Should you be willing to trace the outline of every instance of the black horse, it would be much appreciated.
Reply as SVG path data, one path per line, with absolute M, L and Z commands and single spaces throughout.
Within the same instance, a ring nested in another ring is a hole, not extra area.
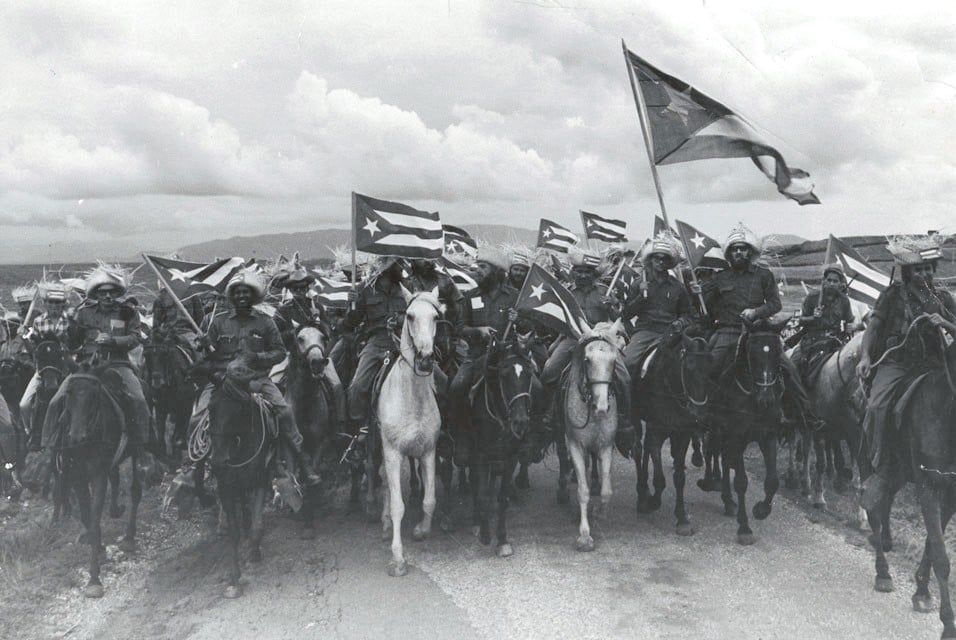
M 184 448 L 191 413 L 197 390 L 195 385 L 188 375 L 192 362 L 192 356 L 172 338 L 162 336 L 154 332 L 149 343 L 144 346 L 144 366 L 143 377 L 150 390 L 155 428 L 155 443 L 159 454 L 166 456 L 170 454 L 170 444 L 173 451 Z M 167 443 L 166 426 L 171 416 L 173 424 L 172 443 Z
M 518 462 L 519 450 L 528 432 L 534 393 L 537 382 L 528 339 L 517 338 L 505 343 L 491 343 L 481 370 L 482 374 L 474 390 L 472 406 L 475 444 L 470 469 L 471 486 L 474 509 L 473 526 L 481 544 L 486 545 L 491 543 L 490 517 L 497 492 L 497 540 L 496 553 L 500 558 L 513 555 L 513 548 L 507 539 L 506 513 L 512 491 L 512 479 Z M 496 479 L 499 480 L 496 493 Z
M 784 386 L 782 367 L 783 345 L 779 333 L 783 326 L 764 322 L 753 325 L 745 325 L 739 341 L 733 362 L 720 374 L 717 397 L 713 401 L 712 413 L 722 444 L 722 459 L 724 466 L 722 481 L 722 495 L 726 515 L 736 515 L 738 523 L 737 542 L 743 545 L 754 544 L 755 538 L 749 524 L 746 506 L 746 493 L 748 485 L 744 456 L 748 443 L 758 442 L 765 464 L 764 499 L 753 506 L 753 516 L 759 520 L 765 519 L 772 512 L 772 501 L 779 487 L 777 467 L 777 440 L 782 422 L 782 405 Z M 734 487 L 738 502 L 731 495 L 730 469 L 734 471 Z
M 70 375 L 50 403 L 44 422 L 42 444 L 55 455 L 65 491 L 72 488 L 78 500 L 81 518 L 86 528 L 85 540 L 91 545 L 90 577 L 84 592 L 85 597 L 98 598 L 104 593 L 100 578 L 100 558 L 102 549 L 101 518 L 106 499 L 107 485 L 111 475 L 118 479 L 118 465 L 127 457 L 131 458 L 132 479 L 129 516 L 125 534 L 119 545 L 121 549 L 131 552 L 135 549 L 136 519 L 142 492 L 139 464 L 141 445 L 131 440 L 125 426 L 125 411 L 118 398 L 122 398 L 122 381 L 112 368 L 107 367 Z
M 707 410 L 712 385 L 709 378 L 711 355 L 705 339 L 682 334 L 666 336 L 658 346 L 644 376 L 633 375 L 633 397 L 635 405 L 635 414 L 646 422 L 642 460 L 636 460 L 638 476 L 637 489 L 638 494 L 637 511 L 643 514 L 660 509 L 662 492 L 666 484 L 662 468 L 661 451 L 664 440 L 670 439 L 673 462 L 673 476 L 676 494 L 675 512 L 678 535 L 691 535 L 694 530 L 687 516 L 684 499 L 686 456 L 692 437 L 701 429 Z M 654 494 L 649 493 L 648 480 L 650 461 L 654 463 Z
M 263 536 L 263 510 L 272 475 L 278 440 L 278 429 L 276 419 L 270 408 L 251 393 L 249 377 L 227 373 L 212 392 L 209 403 L 209 433 L 211 437 L 210 467 L 216 479 L 220 502 L 227 519 L 229 558 L 229 573 L 224 597 L 235 598 L 241 595 L 239 559 L 240 519 L 248 508 L 250 516 L 248 522 L 242 522 L 250 528 L 251 562 L 261 562 L 261 543 Z

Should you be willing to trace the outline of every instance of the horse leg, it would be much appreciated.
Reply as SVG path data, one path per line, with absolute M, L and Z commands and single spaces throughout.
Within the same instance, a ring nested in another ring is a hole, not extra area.
M 598 456 L 592 453 L 589 458 L 590 464 L 590 492 L 592 496 L 597 496 L 601 495 L 600 478 L 598 463 Z
M 644 434 L 644 444 L 640 457 L 635 456 L 635 463 L 637 467 L 637 483 L 636 487 L 638 496 L 636 509 L 638 513 L 645 514 L 652 512 L 650 493 L 648 483 L 650 460 L 650 453 L 652 449 L 656 448 L 654 442 L 656 436 L 650 428 L 646 428 Z
M 704 462 L 701 439 L 697 433 L 694 433 L 691 437 L 691 444 L 693 452 L 692 455 L 692 463 L 694 467 L 699 468 L 704 467 Z
M 796 458 L 795 453 L 798 445 L 797 442 L 799 435 L 795 435 L 793 439 L 787 444 L 788 458 L 788 465 L 785 480 L 785 486 L 790 490 L 796 490 L 800 488 L 799 475 L 796 466 Z
M 205 460 L 200 460 L 193 469 L 193 476 L 195 487 L 195 494 L 202 508 L 207 508 L 214 506 L 216 502 L 216 498 L 208 493 L 205 488 Z
M 852 468 L 848 467 L 844 454 L 842 442 L 841 438 L 835 437 L 830 439 L 833 453 L 834 465 L 836 474 L 834 480 L 834 490 L 841 494 L 845 493 L 849 482 L 853 479 L 853 475 Z
M 745 546 L 754 544 L 755 538 L 749 526 L 749 521 L 746 506 L 746 494 L 749 482 L 745 467 L 744 455 L 746 447 L 744 440 L 734 444 L 733 450 L 734 486 L 738 501 L 737 518 L 738 524 L 737 543 Z
M 391 548 L 392 554 L 392 561 L 388 566 L 388 574 L 393 577 L 405 576 L 407 569 L 401 538 L 401 529 L 405 508 L 403 500 L 401 482 L 401 467 L 404 456 L 399 452 L 387 446 L 384 451 L 384 463 L 387 480 L 387 495 L 386 500 L 391 522 L 392 536 Z
M 363 469 L 356 467 L 352 467 L 350 471 L 350 482 L 349 505 L 359 505 L 361 493 L 361 481 L 363 474 Z
M 367 485 L 366 489 L 365 506 L 366 515 L 370 522 L 376 520 L 379 515 L 376 509 L 376 477 L 380 472 L 378 465 L 376 465 L 373 450 L 373 433 L 368 434 L 368 449 L 365 464 L 365 472 Z
M 567 439 L 562 432 L 556 435 L 556 450 L 559 462 L 559 472 L 558 479 L 557 500 L 558 504 L 564 505 L 569 503 L 568 476 L 571 470 L 571 463 L 569 455 Z
M 601 450 L 596 466 L 600 465 L 600 500 L 594 514 L 596 518 L 603 518 L 607 513 L 607 509 L 613 493 L 611 482 L 611 467 L 613 447 L 609 446 Z
M 239 581 L 240 577 L 239 554 L 240 534 L 239 493 L 237 488 L 220 483 L 219 491 L 222 510 L 225 514 L 227 526 L 228 565 L 227 584 L 223 597 L 231 599 L 239 597 L 242 593 L 242 588 Z
M 100 571 L 102 548 L 102 535 L 100 522 L 107 491 L 107 473 L 103 470 L 97 470 L 92 479 L 93 488 L 92 501 L 90 507 L 89 540 L 91 548 L 90 576 L 83 593 L 86 598 L 101 598 L 104 594 L 104 590 L 100 580 Z
M 729 438 L 722 443 L 722 449 L 720 463 L 722 467 L 721 486 L 721 497 L 724 504 L 724 515 L 730 517 L 736 516 L 738 511 L 738 506 L 733 497 L 731 487 L 731 470 L 735 468 L 735 453 L 731 448 Z
M 649 501 L 651 510 L 656 511 L 662 506 L 662 494 L 666 486 L 666 481 L 663 470 L 662 453 L 663 443 L 667 436 L 664 432 L 658 431 L 655 435 L 654 446 L 650 449 L 650 453 L 654 466 L 654 476 L 653 480 L 654 492 L 650 497 Z
M 872 533 L 870 540 L 875 550 L 875 563 L 876 575 L 874 587 L 877 592 L 890 592 L 894 590 L 892 579 L 890 575 L 882 541 L 883 537 L 882 531 L 883 527 L 883 504 L 891 502 L 891 497 L 885 494 L 881 499 L 881 504 L 866 512 Z
M 811 434 L 816 458 L 812 488 L 812 504 L 814 508 L 822 510 L 826 508 L 826 504 L 824 486 L 824 469 L 821 465 L 821 459 L 824 458 L 829 449 L 821 433 Z
M 529 468 L 529 462 L 521 462 L 519 468 L 517 476 L 514 482 L 514 488 L 526 490 L 530 488 L 530 484 L 528 472 Z
M 139 454 L 134 454 L 130 457 L 131 471 L 130 502 L 130 512 L 126 530 L 123 538 L 119 544 L 120 549 L 128 553 L 135 551 L 136 524 L 138 509 L 142 496 L 142 488 L 141 475 L 138 463 Z
M 577 489 L 580 513 L 579 535 L 575 546 L 578 551 L 594 551 L 594 541 L 590 534 L 590 528 L 588 518 L 588 507 L 590 495 L 588 484 L 588 478 L 585 466 L 586 462 L 586 453 L 578 442 L 567 442 L 570 456 L 577 478 Z
M 424 473 L 421 467 L 421 462 L 408 455 L 409 470 L 410 468 L 409 479 L 410 492 L 408 502 L 409 507 L 415 507 L 420 506 L 423 498 L 422 490 L 423 486 L 423 477 Z
M 472 534 L 477 537 L 481 534 L 482 508 L 480 488 L 480 482 L 482 475 L 480 468 L 480 463 L 474 461 L 470 466 L 470 474 L 471 480 L 469 484 L 469 488 L 472 500 Z
M 932 485 L 922 478 L 917 483 L 917 491 L 927 533 L 926 546 L 932 567 L 937 579 L 940 596 L 939 617 L 943 625 L 942 638 L 956 638 L 956 629 L 949 591 L 950 562 L 947 553 L 943 536 L 943 527 L 941 513 L 941 488 Z M 948 499 L 945 506 L 947 511 L 952 508 Z
M 419 460 L 419 465 L 422 475 L 423 492 L 422 499 L 422 520 L 413 529 L 412 536 L 414 540 L 419 541 L 423 540 L 431 534 L 432 522 L 436 506 L 436 464 L 435 453 L 434 449 Z
M 109 514 L 110 518 L 119 518 L 123 516 L 125 511 L 125 505 L 120 504 L 119 497 L 121 487 L 120 482 L 119 465 L 109 470 L 108 475 L 110 491 L 110 495 Z
M 805 497 L 809 497 L 811 493 L 810 454 L 812 446 L 813 435 L 808 428 L 804 427 L 799 430 L 799 437 L 801 441 L 801 447 L 804 453 L 801 463 L 800 476 L 801 495 Z M 825 466 L 825 455 L 817 455 L 816 465 L 819 467 Z
M 263 516 L 265 501 L 266 491 L 265 487 L 258 486 L 250 492 L 251 502 L 250 550 L 250 561 L 254 563 L 258 563 L 262 561 L 261 545 L 264 535 L 264 527 Z
M 687 516 L 684 495 L 686 480 L 686 454 L 690 439 L 688 435 L 676 432 L 671 434 L 671 451 L 673 462 L 673 478 L 676 497 L 674 514 L 677 520 L 676 530 L 678 535 L 687 536 L 694 534 L 694 529 Z
M 777 448 L 776 437 L 765 437 L 760 440 L 759 444 L 763 457 L 765 466 L 764 499 L 756 503 L 753 508 L 753 516 L 759 520 L 767 519 L 772 510 L 772 501 L 779 488 L 779 479 L 777 469 Z M 809 457 L 809 449 L 806 456 Z
M 510 557 L 514 552 L 512 546 L 507 540 L 506 515 L 509 504 L 509 500 L 512 489 L 511 483 L 511 479 L 514 473 L 516 464 L 514 456 L 510 456 L 505 460 L 498 496 L 497 533 L 496 531 L 497 542 L 496 555 L 499 557 Z
M 166 431 L 167 423 L 169 412 L 167 405 L 170 399 L 163 394 L 157 401 L 155 409 L 155 424 L 157 451 L 164 457 L 169 454 L 169 447 L 167 446 Z

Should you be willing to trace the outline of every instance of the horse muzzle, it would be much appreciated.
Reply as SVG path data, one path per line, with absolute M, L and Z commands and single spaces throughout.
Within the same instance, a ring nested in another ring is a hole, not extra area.
M 326 366 L 329 364 L 329 357 L 324 357 L 320 358 L 309 359 L 309 366 L 310 372 L 313 377 L 318 377 L 322 375 Z
M 414 361 L 415 369 L 417 373 L 424 374 L 431 374 L 434 368 L 435 360 L 433 354 L 427 355 L 416 355 Z

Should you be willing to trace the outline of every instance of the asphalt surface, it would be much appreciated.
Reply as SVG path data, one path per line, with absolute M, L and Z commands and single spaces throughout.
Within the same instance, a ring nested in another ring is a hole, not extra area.
M 736 543 L 736 520 L 724 516 L 719 494 L 700 492 L 695 483 L 703 472 L 690 469 L 687 492 L 689 513 L 697 533 L 683 538 L 675 534 L 672 487 L 668 486 L 660 512 L 637 516 L 634 466 L 616 455 L 612 478 L 615 491 L 606 518 L 591 521 L 596 549 L 588 554 L 574 551 L 578 510 L 573 489 L 571 505 L 558 505 L 555 498 L 556 460 L 552 455 L 531 470 L 532 489 L 521 492 L 509 511 L 509 535 L 516 554 L 509 558 L 497 558 L 492 547 L 482 547 L 470 531 L 470 502 L 450 501 L 459 526 L 450 534 L 437 529 L 424 543 L 410 540 L 410 512 L 406 512 L 405 545 L 410 572 L 403 578 L 390 578 L 385 571 L 390 555 L 377 523 L 369 523 L 360 509 L 349 512 L 344 489 L 322 515 L 315 541 L 299 540 L 300 523 L 283 513 L 268 512 L 263 564 L 244 566 L 245 595 L 233 601 L 222 598 L 224 565 L 220 540 L 212 533 L 213 515 L 194 514 L 191 521 L 168 521 L 162 530 L 164 547 L 138 568 L 105 577 L 106 597 L 99 601 L 84 601 L 76 591 L 64 597 L 70 602 L 52 607 L 46 630 L 57 629 L 55 637 L 108 639 L 379 638 L 730 638 L 741 639 L 802 638 L 936 638 L 942 630 L 936 614 L 913 613 L 908 600 L 913 588 L 910 563 L 891 559 L 897 591 L 886 595 L 873 590 L 873 556 L 862 535 L 839 524 L 815 524 L 805 508 L 779 496 L 768 520 L 751 522 L 758 542 L 746 548 Z M 762 496 L 762 480 L 752 476 L 747 509 Z M 439 508 L 449 509 L 440 493 Z

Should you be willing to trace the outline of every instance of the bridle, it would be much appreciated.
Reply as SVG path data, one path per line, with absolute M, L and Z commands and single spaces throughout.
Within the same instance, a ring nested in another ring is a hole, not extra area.
M 680 374 L 682 397 L 686 398 L 688 403 L 696 407 L 705 407 L 708 402 L 708 393 L 705 391 L 703 399 L 698 400 L 693 397 L 687 387 L 686 376 L 687 364 L 687 360 L 686 356 L 688 352 L 686 346 L 681 349 L 680 358 Z M 693 343 L 702 343 L 706 349 L 707 343 L 703 338 L 697 337 L 691 339 Z
M 398 349 L 401 358 L 411 369 L 414 375 L 418 377 L 428 377 L 433 375 L 433 369 L 421 374 L 416 361 L 419 354 L 413 340 L 411 341 L 412 360 L 409 359 L 406 353 L 410 349 L 403 347 L 399 342 Z M 436 325 L 436 334 L 437 332 L 437 325 L 442 316 L 441 304 L 437 299 L 433 300 L 429 297 L 421 298 L 430 305 L 437 312 Z M 407 319 L 407 310 L 424 292 L 417 292 L 409 301 L 406 310 L 406 321 Z M 403 332 L 407 331 L 408 322 L 403 325 Z
M 734 368 L 734 378 L 736 386 L 746 395 L 752 395 L 757 392 L 771 388 L 778 384 L 780 376 L 780 367 L 778 366 L 771 379 L 766 377 L 762 381 L 758 381 L 754 376 L 754 371 L 751 346 L 749 340 L 746 349 L 746 354 L 747 370 L 750 375 L 754 387 L 748 390 L 740 379 L 738 373 L 737 367 Z M 742 343 L 745 337 L 749 337 L 749 332 L 745 331 L 741 336 L 738 346 L 738 353 L 742 347 Z M 769 352 L 771 348 L 769 345 L 764 345 L 763 351 Z M 773 332 L 767 332 L 768 335 L 774 335 Z
M 533 383 L 533 377 L 529 375 L 528 390 L 519 392 L 508 399 L 505 393 L 500 372 L 506 368 L 505 363 L 512 361 L 523 361 L 531 372 L 533 365 L 529 356 L 512 352 L 503 358 L 502 362 L 493 366 L 486 363 L 486 369 L 484 389 L 485 410 L 503 430 L 508 430 L 517 441 L 523 436 L 515 433 L 511 418 L 511 410 L 514 403 L 523 398 L 527 398 L 531 402 Z M 501 406 L 504 410 L 504 417 L 492 408 L 491 395 L 488 391 L 488 376 L 487 371 L 493 368 L 497 371 L 497 397 Z M 495 344 L 493 340 L 489 342 L 488 353 L 486 358 L 490 358 Z

